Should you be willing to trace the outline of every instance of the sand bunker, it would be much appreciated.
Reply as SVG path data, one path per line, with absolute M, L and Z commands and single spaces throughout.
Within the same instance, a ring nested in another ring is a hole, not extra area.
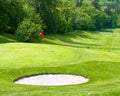
M 49 86 L 57 86 L 68 85 L 72 85 L 85 83 L 89 81 L 89 79 L 85 78 L 85 77 L 73 75 L 63 74 L 48 74 L 44 75 L 39 75 L 27 77 L 20 79 L 16 81 L 15 80 L 15 84 L 21 84 L 34 85 Z

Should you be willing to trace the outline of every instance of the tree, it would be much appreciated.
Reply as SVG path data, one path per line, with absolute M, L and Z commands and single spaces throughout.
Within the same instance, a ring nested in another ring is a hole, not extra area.
M 86 30 L 90 30 L 94 29 L 95 26 L 93 21 L 91 17 L 91 15 L 90 17 L 87 13 L 83 12 L 82 11 L 82 7 L 80 11 L 80 8 L 78 8 L 77 13 L 77 15 L 74 22 L 74 29 L 76 30 L 80 29 L 78 30 L 84 30 L 82 29 Z
M 100 9 L 100 7 L 99 0 L 93 0 L 91 3 L 91 5 L 95 7 L 96 9 Z
M 76 5 L 77 7 L 81 7 L 83 3 L 83 0 L 77 0 Z
M 37 14 L 35 8 L 33 7 L 34 5 L 35 4 L 31 2 L 33 1 L 29 2 L 29 0 L 26 0 L 26 4 L 25 2 L 22 2 L 22 4 L 24 12 L 24 17 L 22 21 L 21 21 L 17 27 L 16 31 L 14 32 L 16 32 L 16 36 L 21 40 L 19 41 L 28 41 L 34 38 L 37 38 L 40 31 L 43 31 L 44 27 L 45 27 L 43 23 L 43 21 L 40 16 L 41 15 Z
M 120 9 L 119 2 L 117 5 L 116 1 L 112 1 L 112 2 L 107 4 L 105 10 L 104 9 L 105 12 L 110 18 L 108 25 L 110 27 L 116 27 L 117 25 L 116 26 L 117 18 L 118 14 L 119 16 L 119 7 Z
M 19 1 L 11 0 L 8 1 L 8 0 L 3 1 L 5 0 L 0 0 L 0 6 L 1 4 L 0 8 L 1 16 L 0 15 L 1 28 L 0 29 L 2 29 L 2 30 L 10 33 L 14 33 L 15 29 L 16 30 L 18 23 L 22 20 L 24 15 L 21 5 Z
M 57 33 L 62 33 L 63 34 L 68 33 L 72 31 L 73 31 L 73 22 L 76 15 L 74 14 L 76 14 L 75 11 L 75 3 L 71 2 L 73 1 L 63 0 L 65 1 L 60 2 L 59 8 L 58 6 L 57 9 L 58 11 L 56 15 L 58 18 L 58 26 L 57 24 L 58 29 Z
M 120 15 L 118 15 L 117 18 L 117 26 L 120 27 Z
M 115 27 L 119 25 L 119 16 L 118 16 L 120 13 L 120 0 L 91 0 L 93 1 L 88 0 L 84 1 L 86 0 L 0 0 L 0 31 L 3 31 L 14 34 L 14 33 L 19 34 L 18 37 L 21 36 L 22 39 L 24 34 L 28 35 L 29 39 L 25 39 L 25 41 L 30 39 L 38 33 L 39 31 L 44 30 L 45 32 L 45 34 L 57 34 L 55 33 L 64 34 L 74 30 L 78 29 L 83 30 L 81 29 L 88 30 L 97 30 L 102 28 L 111 27 Z M 46 25 L 46 28 L 43 26 Z M 31 25 L 28 24 L 30 23 Z
M 94 18 L 95 28 L 98 29 L 99 29 L 107 27 L 107 23 L 108 23 L 110 19 L 109 20 L 109 16 L 102 11 L 98 10 L 96 10 L 96 11 L 92 16 L 93 20 Z
M 57 10 L 56 9 L 58 1 L 59 0 L 36 0 L 34 1 L 38 4 L 35 5 L 37 5 L 36 9 L 37 7 L 37 13 L 41 14 L 42 20 L 43 18 L 44 23 L 47 27 L 45 30 L 46 33 L 56 33 L 57 29 L 57 20 L 56 16 Z
M 7 14 L 5 14 L 5 8 L 6 10 L 5 6 L 6 2 L 4 0 L 0 0 L 0 32 L 5 31 L 9 22 L 9 18 Z

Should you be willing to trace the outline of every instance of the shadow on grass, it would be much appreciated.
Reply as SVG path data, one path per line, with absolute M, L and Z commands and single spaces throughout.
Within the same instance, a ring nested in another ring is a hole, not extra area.
M 49 41 L 43 41 L 43 43 L 56 45 L 61 46 L 71 47 L 76 48 L 81 48 L 94 49 L 106 50 L 110 51 L 108 50 L 120 50 L 120 48 L 112 48 L 108 47 L 110 48 L 105 48 L 97 44 L 89 44 L 85 43 L 77 42 L 74 41 L 69 38 L 61 39 L 63 38 L 51 37 L 46 37 L 52 40 L 56 40 L 56 38 L 62 42 L 60 43 Z
M 109 29 L 102 29 L 98 31 L 94 31 L 97 32 L 99 32 L 97 33 L 102 32 L 113 33 L 114 31 L 113 30 L 117 29 L 115 28 L 111 28 Z
M 15 42 L 15 41 L 3 39 L 0 38 L 0 44 L 8 43 L 12 43 Z
M 16 42 L 17 41 L 16 37 L 11 35 L 12 34 L 2 33 L 4 34 L 0 34 L 0 44 L 7 43 Z
M 6 43 L 10 43 L 15 41 L 10 41 L 5 39 L 1 39 L 0 37 L 0 44 Z
M 51 44 L 60 46 L 64 46 L 74 48 L 84 48 L 91 49 L 104 50 L 109 50 L 107 51 L 116 50 L 120 50 L 120 48 L 102 48 L 101 46 L 93 44 L 86 44 L 82 43 L 78 46 L 79 45 L 74 45 L 70 44 L 72 45 L 62 44 L 50 43 L 51 42 L 47 43 L 46 41 L 46 44 Z
M 73 46 L 72 43 L 68 44 L 59 44 L 51 42 L 44 42 L 47 44 L 51 44 L 61 46 L 71 47 L 76 48 L 92 48 L 96 46 L 100 46 L 99 45 L 91 44 L 79 43 L 79 46 L 78 43 L 76 45 L 75 42 Z
M 95 34 L 100 34 L 98 33 L 103 32 L 114 33 L 114 29 L 104 29 L 101 31 L 96 32 L 94 31 L 88 31 L 90 32 L 83 31 L 77 32 L 73 34 L 58 35 L 51 36 L 47 36 L 45 37 L 49 40 L 48 41 L 46 40 L 44 41 L 43 39 L 43 43 L 52 44 L 56 45 L 65 46 L 77 48 L 89 48 L 96 49 L 100 49 L 103 50 L 101 49 L 110 50 L 120 50 L 120 48 L 114 48 L 116 47 L 110 48 L 105 48 L 102 46 L 98 44 L 90 44 L 86 42 L 85 43 L 80 41 L 81 39 L 92 40 L 97 40 L 98 36 Z M 54 40 L 59 40 L 55 42 L 54 41 Z M 76 38 L 78 38 L 77 41 L 76 40 L 75 42 Z M 58 42 L 59 41 L 61 42 Z
M 80 48 L 85 48 L 83 47 L 89 48 L 91 46 L 95 46 L 93 47 L 98 46 L 100 45 L 96 44 L 90 44 L 81 42 L 80 39 L 83 38 L 92 40 L 93 38 L 93 40 L 98 38 L 94 38 L 94 36 L 93 37 L 88 35 L 89 34 L 84 34 L 85 31 L 81 31 L 83 32 L 79 32 L 72 34 L 59 35 L 47 36 L 46 35 L 45 39 L 43 39 L 42 43 L 51 44 L 63 46 L 73 47 Z M 97 33 L 89 32 L 94 35 L 94 34 L 98 34 Z M 72 40 L 74 39 L 78 40 L 76 41 Z M 54 42 L 55 39 L 56 42 Z M 76 39 L 77 38 L 79 39 Z M 58 42 L 59 41 L 61 42 Z

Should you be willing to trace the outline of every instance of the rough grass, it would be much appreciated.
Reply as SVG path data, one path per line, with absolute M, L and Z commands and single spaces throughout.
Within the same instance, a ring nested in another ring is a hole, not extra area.
M 17 42 L 17 41 L 14 37 L 7 35 L 0 35 L 0 55 L 1 53 L 0 60 L 0 96 L 119 96 L 120 94 L 119 90 L 120 90 L 120 55 L 120 29 L 109 29 L 98 32 L 91 32 L 83 31 L 71 34 L 65 35 L 63 35 L 45 36 L 42 41 L 38 41 L 43 43 L 24 43 Z M 46 73 L 65 73 L 85 76 L 91 80 L 88 83 L 80 85 L 64 86 L 49 87 L 45 86 L 38 86 L 24 85 L 14 84 L 13 81 L 23 76 L 25 76 L 37 74 L 43 74 Z M 33 42 L 37 41 L 36 40 L 33 40 Z

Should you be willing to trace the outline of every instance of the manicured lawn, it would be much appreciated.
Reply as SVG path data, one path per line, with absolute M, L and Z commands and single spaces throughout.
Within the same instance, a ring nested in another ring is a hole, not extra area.
M 13 37 L 9 35 L 0 35 L 0 90 L 0 96 L 119 96 L 120 94 L 120 59 L 120 29 L 107 29 L 100 32 L 91 32 L 83 31 L 72 34 L 66 35 L 55 35 L 45 36 L 45 38 L 41 41 L 37 41 L 42 43 L 35 43 L 36 40 L 33 40 L 34 43 L 25 43 L 19 42 Z M 65 86 L 58 86 L 54 87 L 43 86 L 39 86 L 23 85 L 15 84 L 12 82 L 20 77 L 36 74 L 43 74 L 45 73 L 65 73 L 85 76 L 91 80 L 88 83 L 79 85 Z

